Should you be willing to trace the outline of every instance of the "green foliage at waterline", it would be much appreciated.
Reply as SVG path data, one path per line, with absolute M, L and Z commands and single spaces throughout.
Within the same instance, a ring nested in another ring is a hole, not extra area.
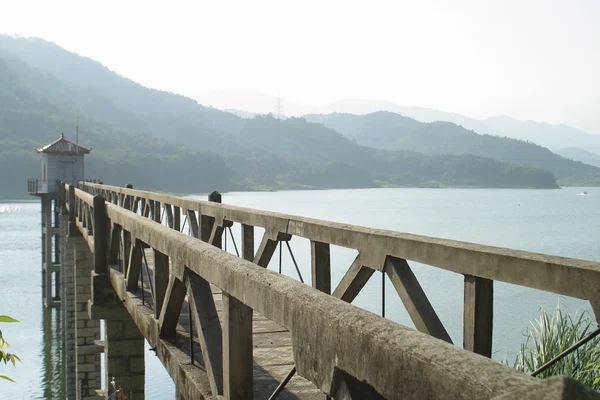
M 526 333 L 526 341 L 522 345 L 520 351 L 515 360 L 513 366 L 517 370 L 528 374 L 532 373 L 586 336 L 596 328 L 596 322 L 587 312 L 573 318 L 561 311 L 559 305 L 552 314 L 540 309 L 539 317 L 532 322 Z M 538 378 L 545 378 L 560 375 L 565 375 L 591 387 L 596 390 L 600 390 L 600 335 L 580 347 L 555 364 L 539 374 Z
M 2 362 L 6 365 L 10 363 L 14 366 L 16 366 L 16 361 L 20 361 L 20 358 L 16 354 L 5 351 L 5 349 L 10 346 L 4 338 L 0 330 L 0 362 Z M 19 321 L 9 316 L 0 316 L 0 323 L 12 323 Z M 0 378 L 14 382 L 9 376 L 1 374 Z

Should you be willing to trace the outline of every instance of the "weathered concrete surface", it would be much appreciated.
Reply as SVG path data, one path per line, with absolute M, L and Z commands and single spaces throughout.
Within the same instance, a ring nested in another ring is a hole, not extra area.
M 464 280 L 463 344 L 463 348 L 485 356 L 491 358 L 492 354 L 493 330 L 493 281 L 487 279 L 465 275 Z
M 76 359 L 76 365 L 75 372 L 77 381 L 76 399 L 97 399 L 97 390 L 101 389 L 100 354 L 90 354 L 86 347 L 93 344 L 100 339 L 100 321 L 90 319 L 88 311 L 88 302 L 91 298 L 91 281 L 90 277 L 93 270 L 92 257 L 87 241 L 81 236 L 69 236 L 68 245 L 74 256 L 74 270 L 73 274 L 74 296 L 74 314 L 75 326 L 74 335 L 76 339 L 75 355 Z M 80 352 L 80 348 L 85 349 Z
M 311 241 L 311 265 L 312 287 L 313 287 L 327 294 L 331 294 L 331 270 L 330 247 L 329 243 L 323 243 L 315 241 Z
M 61 277 L 62 281 L 61 285 L 62 289 L 61 298 L 61 309 L 63 321 L 63 339 L 65 355 L 65 370 L 66 392 L 68 400 L 74 400 L 76 396 L 76 371 L 75 366 L 76 362 L 75 309 L 75 273 L 74 264 L 75 262 L 72 241 L 69 235 L 69 216 L 65 214 L 60 216 L 61 222 L 61 231 L 60 240 L 62 248 L 61 255 Z
M 537 380 L 493 361 L 442 342 L 432 337 L 409 329 L 326 295 L 287 277 L 271 272 L 197 240 L 125 211 L 109 206 L 108 211 L 110 218 L 144 242 L 175 259 L 177 264 L 183 265 L 276 323 L 291 331 L 295 359 L 299 374 L 314 382 L 323 392 L 331 394 L 334 369 L 339 369 L 370 385 L 386 398 L 407 398 L 485 399 L 521 387 L 530 385 Z M 113 281 L 113 287 L 119 287 L 118 281 Z M 183 274 L 175 269 L 174 274 Z M 120 296 L 127 297 L 123 290 Z M 158 334 L 149 332 L 151 337 Z
M 416 328 L 420 331 L 450 343 L 453 343 L 445 328 L 433 308 L 406 260 L 389 257 L 386 259 L 385 271 L 399 296 Z
M 254 379 L 253 397 L 258 400 L 268 398 L 279 383 L 294 365 L 291 338 L 289 332 L 284 328 L 270 321 L 258 313 L 254 313 L 253 319 Z M 151 346 L 156 347 L 158 356 L 171 376 L 183 398 L 192 399 L 212 398 L 209 381 L 204 364 L 199 340 L 195 339 L 195 364 L 191 364 L 190 355 L 187 311 L 183 311 L 181 316 L 174 339 L 149 340 Z M 284 400 L 300 399 L 304 400 L 323 399 L 323 394 L 311 383 L 297 374 L 278 398 Z M 124 304 L 134 316 L 137 326 L 147 327 L 155 323 L 149 320 L 154 311 L 147 305 L 142 305 L 139 289 L 136 293 L 122 292 L 126 300 Z M 222 298 L 221 292 L 213 287 L 212 292 L 220 319 L 224 325 Z M 113 283 L 119 281 L 122 274 L 113 270 L 110 275 Z M 100 316 L 102 307 L 95 307 Z M 152 270 L 152 259 L 148 259 L 150 266 Z M 150 297 L 150 293 L 146 293 L 146 298 Z M 182 308 L 187 310 L 187 305 Z
M 60 260 L 59 260 L 61 249 L 60 244 L 60 220 L 56 211 L 55 195 L 41 195 L 41 208 L 42 244 L 41 248 L 42 258 L 42 290 L 44 305 L 47 307 L 56 307 L 60 305 L 60 298 L 61 294 L 60 285 Z M 53 237 L 56 241 L 56 245 L 53 249 Z M 53 282 L 56 282 L 56 284 L 53 291 Z M 53 214 L 54 216 L 54 225 L 53 222 Z
M 373 274 L 374 270 L 365 266 L 364 260 L 360 253 L 359 253 L 350 267 L 332 294 L 334 297 L 339 298 L 346 302 L 351 303 L 360 292 Z
M 196 211 L 205 216 L 214 218 L 217 223 L 227 220 L 251 226 L 263 227 L 271 235 L 281 233 L 304 237 L 311 240 L 359 250 L 366 266 L 382 271 L 386 255 L 422 263 L 460 273 L 529 287 L 584 299 L 600 299 L 600 263 L 469 243 L 351 225 L 222 204 L 177 197 L 156 193 L 110 186 L 85 183 L 84 188 L 106 194 L 110 193 L 125 194 L 140 198 L 146 198 L 177 206 L 184 210 Z
M 204 363 L 211 388 L 213 394 L 223 394 L 223 347 L 222 343 L 223 333 L 213 296 L 208 282 L 194 273 L 190 272 L 185 275 L 185 282 L 187 289 L 187 298 L 192 314 L 196 316 L 193 320 L 195 330 L 200 342 Z M 158 267 L 155 259 L 154 270 Z
M 209 382 L 205 372 L 190 364 L 190 356 L 183 350 L 177 346 L 189 342 L 189 335 L 178 329 L 173 339 L 166 340 L 159 338 L 159 326 L 153 309 L 142 303 L 141 298 L 134 294 L 125 290 L 124 278 L 123 274 L 114 270 L 110 270 L 110 280 L 119 300 L 123 301 L 123 304 L 128 311 L 140 332 L 155 350 L 157 355 L 173 379 L 180 394 L 189 399 L 211 399 Z
M 168 256 L 174 266 L 170 274 L 182 282 L 186 271 L 191 271 L 222 290 L 232 297 L 290 331 L 294 358 L 298 373 L 312 381 L 324 392 L 331 395 L 339 395 L 339 375 L 350 377 L 353 383 L 345 385 L 349 391 L 358 384 L 362 389 L 369 388 L 385 398 L 426 399 L 489 399 L 520 390 L 522 398 L 527 398 L 527 388 L 536 389 L 539 381 L 479 355 L 467 352 L 429 336 L 401 326 L 319 292 L 295 281 L 223 252 L 209 245 L 110 204 L 106 208 L 111 221 L 154 249 Z M 186 211 L 198 211 L 201 216 L 210 217 L 214 226 L 222 226 L 227 221 L 241 222 L 247 226 L 263 226 L 266 231 L 265 238 L 272 240 L 281 235 L 299 235 L 318 242 L 334 244 L 357 249 L 362 259 L 361 267 L 382 270 L 387 256 L 418 261 L 467 275 L 508 282 L 583 298 L 597 299 L 600 288 L 600 263 L 575 260 L 365 228 L 206 203 L 150 193 L 148 201 L 175 205 Z M 176 359 L 181 350 L 173 349 L 175 342 L 158 339 L 159 325 L 155 312 L 142 310 L 133 295 L 124 289 L 123 275 L 111 270 L 112 284 L 144 335 L 156 346 L 159 356 L 176 381 L 178 390 L 186 397 L 203 398 L 209 391 L 206 375 L 199 374 L 195 365 L 185 366 L 185 358 Z M 130 191 L 129 195 L 141 195 L 141 191 Z M 184 340 L 186 334 L 176 333 Z
M 115 382 L 115 388 L 108 386 L 107 391 L 107 398 L 114 394 L 114 390 L 122 390 L 127 397 L 133 399 L 144 399 L 145 375 L 144 340 L 136 325 L 123 305 L 119 302 L 110 306 L 110 310 L 105 313 L 105 347 L 104 351 L 106 372 L 105 379 L 106 383 Z

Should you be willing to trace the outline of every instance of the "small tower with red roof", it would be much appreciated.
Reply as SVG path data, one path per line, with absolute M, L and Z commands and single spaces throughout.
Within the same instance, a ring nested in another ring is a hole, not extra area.
M 38 181 L 36 187 L 29 187 L 30 194 L 52 193 L 56 192 L 56 182 L 61 181 L 69 183 L 76 183 L 77 181 L 84 180 L 85 173 L 84 162 L 84 156 L 90 153 L 91 149 L 87 149 L 69 141 L 61 134 L 60 138 L 54 142 L 35 150 L 42 155 L 42 167 L 41 180 Z
M 38 196 L 41 200 L 42 234 L 42 289 L 45 307 L 59 307 L 61 303 L 61 266 L 60 241 L 64 239 L 61 235 L 60 215 L 60 205 L 57 198 L 58 193 L 57 182 L 61 181 L 71 184 L 75 184 L 79 181 L 84 180 L 85 173 L 84 164 L 84 156 L 90 153 L 91 149 L 87 149 L 69 141 L 61 134 L 60 138 L 54 142 L 35 150 L 42 155 L 42 164 L 41 179 L 28 179 L 28 191 L 30 195 Z

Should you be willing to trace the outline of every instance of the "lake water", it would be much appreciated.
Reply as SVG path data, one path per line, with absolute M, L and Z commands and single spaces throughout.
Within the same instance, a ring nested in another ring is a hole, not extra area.
M 265 193 L 225 193 L 222 199 L 226 203 L 366 226 L 512 248 L 569 257 L 600 261 L 600 188 L 566 188 L 561 190 L 431 189 L 387 189 L 300 191 Z M 40 207 L 38 202 L 0 202 L 0 315 L 8 314 L 20 320 L 17 324 L 2 324 L 0 328 L 12 349 L 24 360 L 15 367 L 0 365 L 0 374 L 10 375 L 17 383 L 0 381 L 0 389 L 6 398 L 17 399 L 63 398 L 60 338 L 60 313 L 56 310 L 44 310 L 41 298 Z M 494 358 L 512 360 L 522 341 L 524 331 L 542 307 L 552 311 L 559 300 L 562 308 L 573 314 L 591 310 L 587 302 L 496 282 L 494 304 Z M 455 343 L 462 344 L 463 276 L 434 268 L 411 263 L 423 288 Z M 146 352 L 146 394 L 148 399 L 174 399 L 174 384 L 154 354 Z M 376 313 L 381 313 L 381 275 L 375 274 L 354 303 Z M 405 325 L 413 326 L 391 284 L 386 282 L 386 317 Z M 355 251 L 332 247 L 332 287 L 337 284 L 354 259 Z M 295 237 L 290 243 L 305 281 L 310 279 L 309 241 Z M 285 274 L 298 278 L 285 247 L 282 269 Z M 239 225 L 234 225 L 233 232 L 239 247 Z M 268 268 L 278 269 L 277 254 Z M 227 251 L 235 252 L 230 237 Z M 256 235 L 257 246 L 260 239 L 260 230 Z M 579 195 L 584 189 L 588 196 Z

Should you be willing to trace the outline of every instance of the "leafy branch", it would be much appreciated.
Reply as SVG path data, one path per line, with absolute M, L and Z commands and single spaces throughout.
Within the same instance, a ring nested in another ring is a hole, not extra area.
M 8 352 L 3 349 L 9 347 L 8 342 L 4 339 L 1 329 L 0 331 L 0 361 L 6 364 L 11 363 L 16 367 L 16 361 L 22 361 L 16 354 Z M 0 323 L 9 323 L 20 322 L 12 317 L 7 316 L 0 316 Z M 0 375 L 0 378 L 11 381 L 12 382 L 16 382 L 8 376 L 4 375 Z

